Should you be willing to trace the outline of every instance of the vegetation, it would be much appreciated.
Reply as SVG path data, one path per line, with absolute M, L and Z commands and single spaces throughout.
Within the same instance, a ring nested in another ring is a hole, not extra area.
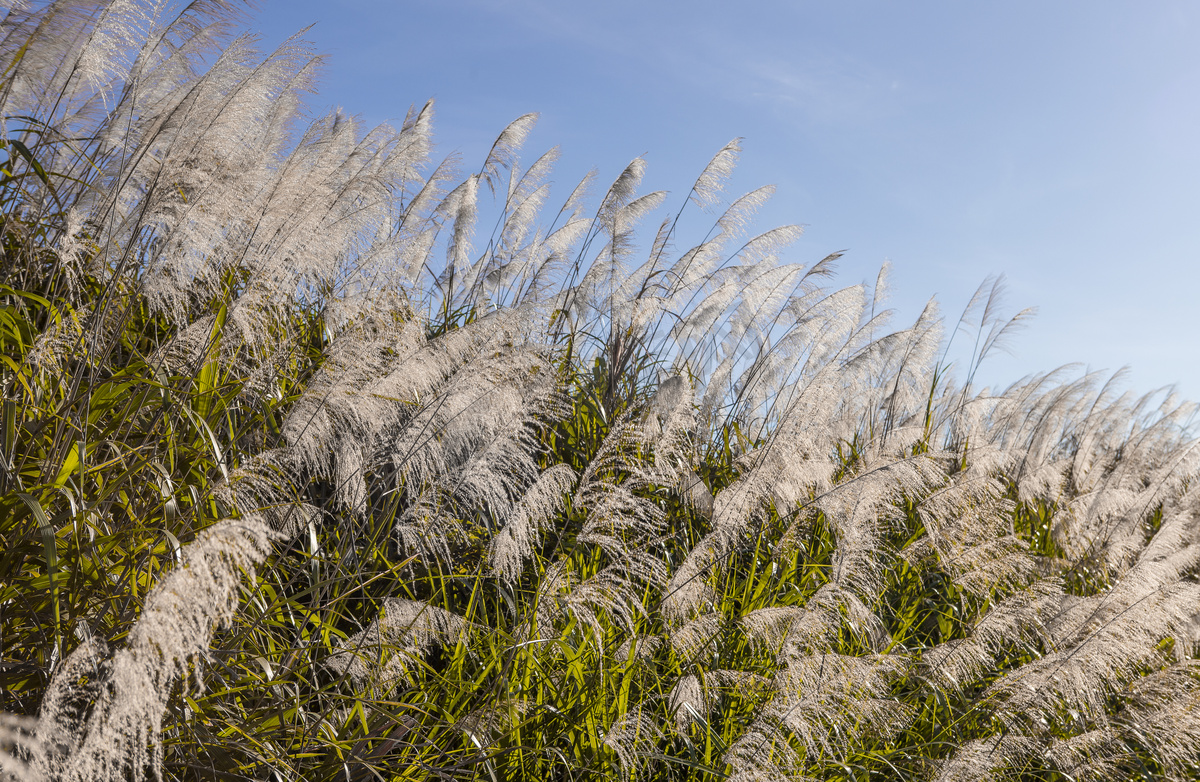
M 24 780 L 614 779 L 1194 779 L 1200 742 L 1200 682 L 1196 652 L 1200 549 L 1193 408 L 1168 396 L 1118 396 L 1111 380 L 1052 371 L 993 395 L 972 387 L 973 369 L 1024 316 L 999 317 L 999 284 L 985 283 L 947 340 L 932 303 L 912 327 L 888 330 L 883 286 L 826 289 L 833 257 L 807 268 L 779 258 L 798 228 L 745 233 L 770 188 L 721 201 L 738 144 L 720 149 L 678 207 L 638 244 L 636 227 L 666 196 L 636 194 L 644 164 L 634 160 L 588 213 L 585 181 L 558 210 L 544 211 L 553 151 L 524 168 L 516 157 L 534 116 L 506 128 L 477 172 L 428 161 L 431 107 L 411 111 L 401 127 L 367 131 L 339 112 L 303 124 L 302 97 L 320 63 L 298 39 L 261 59 L 225 0 L 198 0 L 182 7 L 128 0 L 8 4 L 0 29 L 0 398 L 0 777 Z M 676 231 L 682 214 L 712 214 L 713 230 L 693 244 Z M 954 338 L 976 340 L 960 386 L 945 357 Z

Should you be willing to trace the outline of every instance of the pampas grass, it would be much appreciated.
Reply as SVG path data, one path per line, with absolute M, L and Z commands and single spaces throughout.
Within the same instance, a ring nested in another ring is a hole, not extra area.
M 300 37 L 265 55 L 236 31 L 236 3 L 57 2 L 7 5 L 0 27 L 0 102 L 7 164 L 0 181 L 0 709 L 0 774 L 19 780 L 234 779 L 908 779 L 1196 777 L 1199 542 L 1194 407 L 1168 394 L 1119 394 L 1119 380 L 1055 370 L 999 391 L 974 387 L 975 369 L 1029 314 L 1004 315 L 1001 282 L 989 279 L 949 330 L 932 302 L 911 326 L 889 326 L 885 267 L 874 286 L 828 287 L 836 255 L 807 265 L 788 259 L 799 228 L 750 229 L 771 188 L 723 200 L 740 142 L 721 148 L 682 198 L 638 192 L 646 163 L 635 159 L 589 208 L 587 179 L 552 207 L 553 149 L 524 168 L 520 156 L 537 116 L 524 115 L 505 128 L 479 167 L 430 160 L 433 107 L 413 107 L 400 127 L 367 129 L 340 112 L 306 121 L 301 107 L 321 64 Z M 712 215 L 712 231 L 694 244 L 678 231 L 693 210 Z M 975 342 L 964 368 L 946 360 L 954 340 Z

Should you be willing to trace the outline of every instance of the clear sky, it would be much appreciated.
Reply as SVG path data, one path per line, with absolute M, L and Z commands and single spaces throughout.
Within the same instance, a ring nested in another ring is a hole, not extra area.
M 847 250 L 837 280 L 845 285 L 873 278 L 880 264 L 890 259 L 896 324 L 907 323 L 934 294 L 952 322 L 986 274 L 1007 276 L 1009 312 L 1036 305 L 1040 314 L 1009 344 L 1015 356 L 995 355 L 976 378 L 1001 386 L 1029 373 L 1076 362 L 1093 369 L 1133 368 L 1127 387 L 1139 392 L 1174 383 L 1187 398 L 1200 400 L 1200 307 L 1200 4 L 1190 0 L 1009 0 L 987 3 L 940 0 L 741 0 L 641 0 L 263 0 L 251 24 L 269 47 L 311 23 L 307 37 L 329 58 L 313 110 L 339 105 L 371 124 L 402 119 L 409 105 L 434 98 L 437 155 L 460 151 L 471 165 L 481 162 L 492 140 L 509 121 L 528 111 L 542 114 L 524 158 L 559 144 L 558 201 L 592 167 L 607 185 L 633 157 L 647 156 L 645 188 L 671 190 L 676 206 L 710 156 L 733 137 L 744 137 L 742 161 L 729 195 L 773 183 L 778 194 L 756 223 L 760 229 L 793 222 L 807 227 L 789 258 L 811 264 L 834 250 Z

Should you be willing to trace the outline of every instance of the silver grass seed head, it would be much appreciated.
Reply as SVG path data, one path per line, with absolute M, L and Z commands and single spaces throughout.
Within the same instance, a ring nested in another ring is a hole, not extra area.
M 676 681 L 667 697 L 668 712 L 673 715 L 674 729 L 681 736 L 687 736 L 692 725 L 699 721 L 706 722 L 711 708 L 699 676 L 695 674 L 689 674 Z
M 663 738 L 662 732 L 654 721 L 637 706 L 616 719 L 604 734 L 604 745 L 614 754 L 622 782 L 628 782 L 653 759 L 658 742 Z
M 802 756 L 792 747 L 792 736 L 783 728 L 766 717 L 758 717 L 740 737 L 730 744 L 722 757 L 722 762 L 728 765 L 732 772 L 730 779 L 740 782 L 770 782 L 774 780 L 806 780 L 802 772 Z
M 937 774 L 932 778 L 937 782 L 966 782 L 970 780 L 990 781 L 1008 779 L 1008 768 L 1019 768 L 1023 760 L 1038 750 L 1038 743 L 1027 737 L 1012 732 L 975 740 L 962 745 L 953 755 L 938 764 Z
M 0 712 L 0 778 L 17 782 L 41 782 L 45 777 L 37 769 L 45 766 L 44 755 L 45 751 L 37 735 L 37 720 L 31 717 Z
M 186 682 L 190 663 L 206 656 L 215 628 L 231 620 L 239 603 L 241 580 L 265 560 L 277 535 L 258 518 L 219 521 L 182 549 L 182 563 L 157 582 L 148 595 L 142 614 L 129 634 L 125 646 L 112 656 L 81 732 L 77 727 L 65 753 L 43 755 L 41 773 L 61 780 L 90 780 L 143 779 L 148 766 L 160 778 L 162 761 L 161 731 L 169 697 L 176 682 Z M 78 711 L 54 706 L 64 701 L 51 698 L 51 709 L 38 724 L 38 739 L 45 744 L 82 723 Z M 78 677 L 86 655 L 59 670 L 63 677 Z M 51 679 L 50 691 L 72 684 Z
M 509 584 L 516 582 L 539 541 L 543 530 L 551 525 L 556 514 L 560 512 L 567 496 L 576 479 L 575 472 L 566 464 L 552 466 L 542 473 L 515 505 L 502 527 L 489 544 L 489 563 L 493 573 Z
M 695 665 L 714 657 L 719 650 L 714 643 L 721 634 L 725 621 L 724 615 L 718 612 L 708 612 L 672 630 L 668 636 L 671 648 L 680 660 L 689 665 Z
M 1060 772 L 1079 780 L 1104 780 L 1116 778 L 1125 762 L 1130 756 L 1119 736 L 1112 728 L 1102 727 L 1067 738 L 1053 740 L 1046 751 L 1046 757 Z
M 464 641 L 473 629 L 472 623 L 460 616 L 428 603 L 397 598 L 383 600 L 383 614 L 361 631 L 343 641 L 323 663 L 331 670 L 348 676 L 355 686 L 382 693 L 398 682 L 407 679 L 413 660 L 438 644 Z
M 695 182 L 689 198 L 701 208 L 707 208 L 717 202 L 726 182 L 733 172 L 741 149 L 740 139 L 735 138 L 728 143 L 711 159 Z

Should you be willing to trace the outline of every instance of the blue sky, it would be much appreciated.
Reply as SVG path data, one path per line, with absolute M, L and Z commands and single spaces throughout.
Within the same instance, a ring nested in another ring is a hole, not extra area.
M 559 144 L 558 199 L 592 167 L 608 182 L 636 155 L 647 158 L 645 189 L 669 189 L 679 201 L 712 154 L 733 137 L 744 137 L 742 161 L 728 195 L 769 183 L 779 188 L 756 225 L 803 224 L 807 230 L 789 257 L 809 264 L 836 250 L 846 250 L 837 280 L 846 285 L 873 278 L 880 264 L 889 259 L 897 326 L 913 319 L 934 294 L 952 322 L 986 274 L 1007 276 L 1009 312 L 1037 305 L 1039 316 L 1009 344 L 1014 356 L 994 355 L 976 378 L 1000 386 L 1027 374 L 1076 361 L 1095 370 L 1132 366 L 1128 387 L 1141 392 L 1174 382 L 1186 397 L 1200 399 L 1200 347 L 1196 301 L 1200 280 L 1200 3 L 1014 0 L 998 3 L 866 0 L 708 2 L 528 0 L 264 0 L 251 24 L 269 46 L 314 22 L 307 36 L 329 58 L 313 110 L 339 105 L 371 124 L 402 119 L 409 105 L 435 99 L 437 155 L 459 152 L 474 165 L 507 122 L 530 110 L 542 114 L 524 158 Z

